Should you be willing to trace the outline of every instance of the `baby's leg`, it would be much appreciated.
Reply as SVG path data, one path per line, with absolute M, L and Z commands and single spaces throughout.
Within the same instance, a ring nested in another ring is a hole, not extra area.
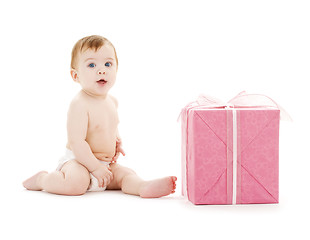
M 55 171 L 51 173 L 44 172 L 40 172 L 28 179 L 23 183 L 24 187 L 30 190 L 44 190 L 50 193 L 65 195 L 81 195 L 86 192 L 90 182 L 90 178 L 88 170 L 83 166 L 74 160 L 70 160 L 62 167 L 61 171 Z
M 130 169 L 117 164 L 112 164 L 111 167 L 114 178 L 110 185 L 109 184 L 108 189 L 115 189 L 119 188 L 125 193 L 135 195 L 146 198 L 155 198 L 165 196 L 175 192 L 176 184 L 175 186 L 176 177 L 167 177 L 153 180 L 149 181 L 145 181 L 138 177 L 134 171 Z

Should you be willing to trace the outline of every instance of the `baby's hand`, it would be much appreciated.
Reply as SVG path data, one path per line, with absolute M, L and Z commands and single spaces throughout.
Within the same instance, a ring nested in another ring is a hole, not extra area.
M 121 140 L 117 139 L 116 142 L 116 147 L 115 156 L 114 156 L 112 161 L 114 164 L 117 160 L 120 154 L 121 153 L 124 157 L 125 155 L 125 153 L 122 147 L 122 143 Z
M 109 166 L 101 165 L 98 168 L 91 172 L 94 177 L 98 180 L 98 183 L 99 187 L 105 187 L 109 185 L 109 184 L 113 179 L 113 175 Z

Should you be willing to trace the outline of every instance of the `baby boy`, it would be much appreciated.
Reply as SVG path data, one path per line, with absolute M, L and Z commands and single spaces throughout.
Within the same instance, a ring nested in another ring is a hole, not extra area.
M 119 121 L 117 111 L 118 103 L 116 99 L 107 93 L 115 83 L 118 66 L 118 61 L 115 49 L 111 42 L 103 37 L 94 35 L 83 38 L 76 43 L 72 51 L 71 68 L 71 75 L 73 80 L 81 85 L 82 90 L 75 96 L 70 105 L 68 113 L 67 126 L 68 141 L 65 155 L 59 162 L 57 170 L 50 173 L 43 171 L 36 174 L 23 182 L 23 186 L 29 190 L 44 190 L 50 193 L 66 195 L 81 195 L 88 191 L 102 191 L 106 189 L 120 189 L 125 193 L 147 198 L 161 197 L 175 192 L 175 187 L 176 177 L 172 176 L 149 181 L 145 181 L 138 177 L 134 171 L 115 162 L 120 154 L 125 155 L 118 131 L 118 123 Z

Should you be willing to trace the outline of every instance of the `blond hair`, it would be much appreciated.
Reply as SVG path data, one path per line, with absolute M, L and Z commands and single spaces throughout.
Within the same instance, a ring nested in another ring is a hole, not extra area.
M 101 36 L 97 35 L 90 35 L 92 36 L 88 36 L 81 39 L 75 44 L 72 50 L 71 57 L 71 67 L 72 69 L 76 69 L 77 67 L 78 58 L 79 54 L 87 50 L 87 49 L 91 49 L 96 51 L 103 46 L 103 45 L 108 44 L 113 48 L 115 54 L 116 66 L 118 66 L 118 60 L 115 48 L 111 42 L 107 39 Z

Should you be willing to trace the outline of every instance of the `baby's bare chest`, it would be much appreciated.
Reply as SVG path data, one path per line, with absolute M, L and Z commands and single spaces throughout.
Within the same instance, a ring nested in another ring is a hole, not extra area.
M 107 133 L 108 132 L 112 132 L 116 131 L 117 126 L 119 122 L 119 120 L 116 107 L 114 106 L 108 105 L 106 106 L 102 106 L 94 107 L 89 111 L 88 128 L 89 133 L 97 133 L 103 132 Z

